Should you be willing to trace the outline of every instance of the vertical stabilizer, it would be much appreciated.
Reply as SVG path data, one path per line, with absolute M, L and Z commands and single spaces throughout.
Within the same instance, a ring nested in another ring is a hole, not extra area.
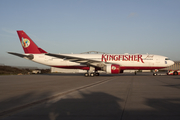
M 21 30 L 19 30 L 17 31 L 20 41 L 25 53 L 28 54 L 36 54 L 47 53 L 47 52 L 37 46 L 25 32 Z

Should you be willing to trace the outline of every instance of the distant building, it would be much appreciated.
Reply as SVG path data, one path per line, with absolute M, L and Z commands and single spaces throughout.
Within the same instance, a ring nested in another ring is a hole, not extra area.
M 51 67 L 51 73 L 83 73 L 88 72 L 86 70 L 76 69 L 67 69 L 61 68 Z
M 151 70 L 142 70 L 142 72 L 151 72 Z
M 124 70 L 124 73 L 134 73 L 138 71 L 139 70 Z
M 37 70 L 32 70 L 32 72 L 30 73 L 35 74 L 40 74 L 41 72 L 41 70 L 35 69 Z

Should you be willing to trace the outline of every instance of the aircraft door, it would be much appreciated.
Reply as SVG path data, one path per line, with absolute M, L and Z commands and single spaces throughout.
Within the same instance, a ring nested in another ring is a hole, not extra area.
M 156 57 L 156 59 L 155 57 L 156 63 L 160 63 L 160 58 Z

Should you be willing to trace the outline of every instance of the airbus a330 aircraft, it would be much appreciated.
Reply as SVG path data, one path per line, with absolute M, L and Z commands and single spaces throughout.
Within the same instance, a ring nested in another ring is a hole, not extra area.
M 174 64 L 174 62 L 168 58 L 163 56 L 150 54 L 56 54 L 48 53 L 44 50 L 36 45 L 24 31 L 20 30 L 17 31 L 17 32 L 22 46 L 24 50 L 25 54 L 21 54 L 12 52 L 7 52 L 9 53 L 35 62 L 49 66 L 54 67 L 70 69 L 80 69 L 87 70 L 87 73 L 83 74 L 86 76 L 99 76 L 98 70 L 105 71 L 106 73 L 113 74 L 123 73 L 124 70 L 151 70 L 165 68 Z M 155 72 L 154 75 L 156 75 Z

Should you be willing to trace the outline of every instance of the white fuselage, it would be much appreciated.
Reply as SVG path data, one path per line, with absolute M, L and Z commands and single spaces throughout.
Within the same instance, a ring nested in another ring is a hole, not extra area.
M 104 63 L 109 64 L 107 63 L 120 65 L 122 70 L 129 69 L 157 69 L 164 68 L 170 66 L 174 64 L 174 62 L 170 60 L 166 57 L 158 55 L 142 54 L 60 54 L 62 55 L 76 57 L 80 58 L 93 60 L 97 61 L 101 61 Z M 44 54 L 32 54 L 34 55 L 34 59 L 32 59 L 32 61 L 46 65 L 50 66 L 67 68 L 70 66 L 88 66 L 80 63 L 72 62 L 69 61 L 69 60 L 48 56 Z

